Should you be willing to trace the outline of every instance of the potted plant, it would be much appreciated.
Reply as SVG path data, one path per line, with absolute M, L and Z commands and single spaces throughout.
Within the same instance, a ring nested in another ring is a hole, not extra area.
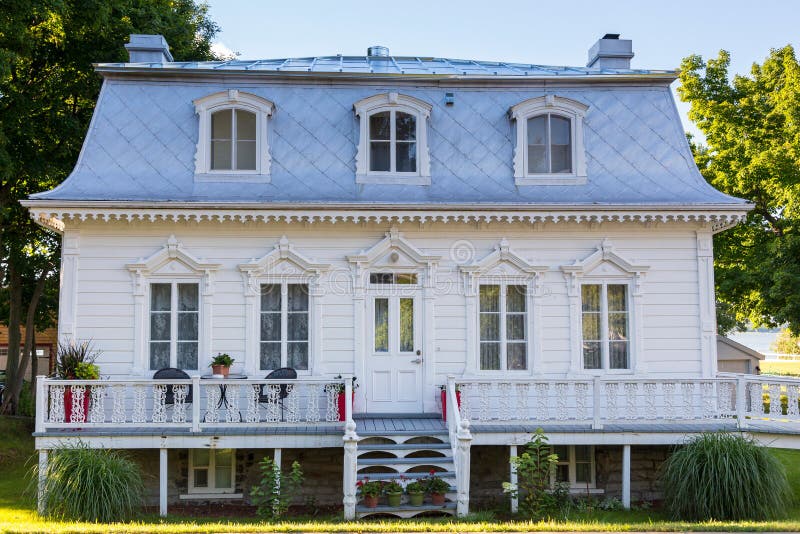
M 405 490 L 408 495 L 409 499 L 409 504 L 412 506 L 422 506 L 424 498 L 425 492 L 425 484 L 421 481 L 415 481 L 407 484 Z
M 376 508 L 378 504 L 378 500 L 383 490 L 383 482 L 379 481 L 370 481 L 367 477 L 362 481 L 358 481 L 356 485 L 359 493 L 365 506 L 369 508 Z
M 384 482 L 383 488 L 385 493 L 387 497 L 387 501 L 388 505 L 392 507 L 396 507 L 400 506 L 402 496 L 403 492 L 403 487 L 398 483 L 394 481 Z
M 99 369 L 94 362 L 99 354 L 92 349 L 90 341 L 79 343 L 59 344 L 56 357 L 56 377 L 63 380 L 97 380 L 99 376 Z M 64 388 L 64 408 L 65 422 L 83 422 L 87 421 L 89 409 L 90 391 L 89 386 L 83 391 L 81 399 L 73 399 L 73 389 L 70 385 Z M 83 417 L 76 415 L 76 421 L 73 421 L 73 410 L 74 400 L 77 400 L 78 406 L 83 406 Z
M 224 377 L 229 377 L 230 369 L 233 364 L 235 360 L 229 355 L 225 353 L 220 353 L 212 359 L 210 366 L 212 369 L 212 374 L 218 375 L 222 375 Z
M 440 392 L 442 411 L 442 417 L 445 422 L 447 421 L 447 385 L 440 385 Z M 457 409 L 460 409 L 461 401 L 461 394 L 460 387 L 456 384 L 456 391 Z
M 430 474 L 426 479 L 426 488 L 431 497 L 432 504 L 437 505 L 444 505 L 446 493 L 450 490 L 450 484 L 436 475 L 434 470 L 430 470 Z
M 339 421 L 344 421 L 346 409 L 345 404 L 345 386 L 342 382 L 331 386 L 337 390 L 337 401 L 339 417 Z M 357 382 L 357 377 L 352 377 L 352 406 L 355 406 L 355 390 L 360 386 Z M 337 375 L 334 379 L 343 379 L 342 375 Z

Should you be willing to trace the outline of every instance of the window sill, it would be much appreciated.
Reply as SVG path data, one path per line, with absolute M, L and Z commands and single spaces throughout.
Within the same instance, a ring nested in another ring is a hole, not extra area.
M 179 496 L 180 500 L 204 500 L 215 499 L 213 500 L 222 499 L 239 499 L 243 498 L 243 493 L 192 493 L 190 494 L 182 494 Z
M 542 174 L 538 175 L 527 175 L 523 177 L 515 177 L 515 185 L 521 186 L 542 185 L 583 185 L 587 183 L 587 176 L 580 176 L 572 174 L 560 176 L 555 174 Z
M 246 172 L 240 173 L 232 172 L 230 173 L 196 173 L 194 176 L 194 181 L 203 183 L 214 182 L 262 183 L 271 183 L 271 176 L 268 174 L 260 174 L 256 172 Z
M 427 186 L 431 184 L 431 180 L 430 176 L 410 175 L 386 173 L 384 174 L 356 174 L 356 183 L 363 184 L 403 185 L 412 185 Z

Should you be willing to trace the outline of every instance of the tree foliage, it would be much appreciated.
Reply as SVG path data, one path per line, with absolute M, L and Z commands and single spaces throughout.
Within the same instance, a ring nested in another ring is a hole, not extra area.
M 723 192 L 752 201 L 755 206 L 745 222 L 715 237 L 715 267 L 720 331 L 725 332 L 748 321 L 755 325 L 771 325 L 788 324 L 794 332 L 800 332 L 800 183 L 800 68 L 791 45 L 773 50 L 762 64 L 754 64 L 749 75 L 729 76 L 730 55 L 724 51 L 706 62 L 696 55 L 685 58 L 681 66 L 679 96 L 691 105 L 689 116 L 706 137 L 706 144 L 693 144 L 696 163 L 707 182 Z
M 800 354 L 800 336 L 794 335 L 789 329 L 782 329 L 777 337 L 770 347 L 771 351 L 781 354 Z
M 93 62 L 118 62 L 127 60 L 126 42 L 130 33 L 161 33 L 167 38 L 175 61 L 191 59 L 212 59 L 211 40 L 220 28 L 208 17 L 207 6 L 191 0 L 3 0 L 0 4 L 0 255 L 0 309 L 5 311 L 0 320 L 9 326 L 9 382 L 15 379 L 19 366 L 20 324 L 27 321 L 32 312 L 42 320 L 54 318 L 59 255 L 59 241 L 35 225 L 18 202 L 31 194 L 53 188 L 67 176 L 76 162 L 102 82 L 91 66 Z M 44 311 L 37 311 L 37 300 L 30 300 L 42 276 L 46 278 L 39 301 Z

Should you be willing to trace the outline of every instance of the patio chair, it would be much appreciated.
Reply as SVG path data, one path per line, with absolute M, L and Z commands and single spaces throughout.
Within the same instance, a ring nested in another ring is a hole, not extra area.
M 297 373 L 295 369 L 286 367 L 277 369 L 269 373 L 265 378 L 268 380 L 278 380 L 297 379 Z M 281 409 L 281 421 L 284 421 L 284 399 L 289 395 L 289 389 L 287 384 L 281 384 L 279 388 L 279 401 Z M 269 395 L 263 389 L 270 387 L 265 385 L 261 388 L 259 396 L 259 401 L 262 405 L 270 403 Z
M 153 380 L 184 380 L 192 378 L 187 373 L 180 369 L 174 368 L 164 368 L 155 372 L 153 376 Z M 174 405 L 174 393 L 172 385 L 168 385 L 166 389 L 166 394 L 165 405 Z M 192 403 L 193 399 L 191 385 L 188 385 L 187 395 L 185 401 L 187 405 Z

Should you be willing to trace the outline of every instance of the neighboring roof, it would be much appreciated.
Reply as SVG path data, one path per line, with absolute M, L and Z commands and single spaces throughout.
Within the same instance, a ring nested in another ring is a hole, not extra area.
M 765 359 L 765 356 L 759 352 L 748 347 L 731 339 L 721 335 L 717 335 L 717 342 L 722 343 L 730 347 L 735 350 L 743 353 L 754 358 L 761 360 Z
M 492 84 L 490 80 L 479 86 L 447 87 L 406 74 L 363 82 L 322 83 L 306 78 L 291 81 L 262 78 L 244 81 L 236 74 L 245 68 L 312 68 L 317 73 L 332 68 L 331 59 L 280 60 L 118 65 L 120 69 L 141 68 L 152 74 L 145 78 L 117 75 L 106 79 L 79 159 L 72 174 L 56 189 L 31 196 L 33 200 L 77 201 L 200 202 L 312 205 L 344 204 L 434 207 L 444 205 L 471 205 L 475 208 L 512 206 L 535 209 L 542 205 L 586 206 L 684 207 L 746 210 L 748 203 L 715 190 L 703 179 L 695 165 L 667 82 L 607 85 L 604 79 L 595 85 L 591 76 L 616 72 L 654 72 L 551 67 L 434 59 L 391 58 L 378 60 L 389 71 L 402 72 L 416 62 L 425 73 L 448 69 L 526 77 L 525 72 L 586 74 L 581 83 Z M 192 101 L 228 89 L 240 89 L 275 102 L 275 112 L 269 120 L 271 183 L 195 182 L 194 175 L 198 120 Z M 352 105 L 361 99 L 395 90 L 433 105 L 428 123 L 431 178 L 430 186 L 370 184 L 355 183 L 355 161 L 359 132 Z M 507 111 L 521 101 L 551 93 L 588 105 L 584 125 L 588 183 L 581 185 L 516 185 L 513 174 L 514 124 Z M 200 79 L 174 74 L 159 76 L 175 64 L 184 69 L 215 67 L 218 75 Z M 376 58 L 354 58 L 348 69 L 376 64 Z M 454 105 L 445 105 L 445 92 L 454 93 Z
M 556 66 L 411 56 L 347 56 L 338 55 L 297 58 L 195 62 L 136 63 L 104 63 L 95 65 L 99 72 L 130 71 L 146 69 L 212 72 L 228 71 L 270 73 L 361 74 L 472 77 L 580 77 L 620 75 L 659 76 L 675 78 L 677 72 L 670 70 L 621 69 L 609 69 L 563 66 Z

